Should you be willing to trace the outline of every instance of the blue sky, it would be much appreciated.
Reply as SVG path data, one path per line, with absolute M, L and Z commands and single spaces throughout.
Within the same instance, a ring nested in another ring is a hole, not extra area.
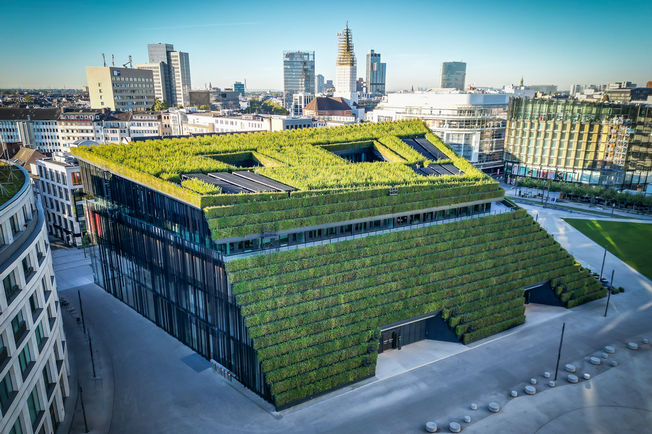
M 121 1 L 28 1 L 0 0 L 3 22 L 0 28 L 0 44 L 3 52 L 0 67 L 0 87 L 80 87 L 85 84 L 85 66 L 101 65 L 101 53 L 116 55 L 116 65 L 125 63 L 130 53 L 136 63 L 147 62 L 147 44 L 154 42 L 173 43 L 176 49 L 189 52 L 193 87 L 202 88 L 210 81 L 214 86 L 227 87 L 237 80 L 247 80 L 248 88 L 282 88 L 282 51 L 290 49 L 312 50 L 316 51 L 316 71 L 331 79 L 335 78 L 336 35 L 348 20 L 352 29 L 358 64 L 358 76 L 364 76 L 365 55 L 371 48 L 380 53 L 387 65 L 387 82 L 390 90 L 438 86 L 441 61 L 462 60 L 467 62 L 467 84 L 494 86 L 518 82 L 523 75 L 526 84 L 555 84 L 566 89 L 573 83 L 598 83 L 628 80 L 643 85 L 652 78 L 652 38 L 650 34 L 652 1 L 549 1 L 545 2 L 437 1 L 275 1 Z

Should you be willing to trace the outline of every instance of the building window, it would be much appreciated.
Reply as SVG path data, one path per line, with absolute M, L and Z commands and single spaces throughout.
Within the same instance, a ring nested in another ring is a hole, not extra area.
M 0 384 L 0 404 L 2 409 L 2 413 L 5 414 L 13 399 L 15 395 L 14 394 L 13 386 L 11 378 L 11 370 L 5 376 Z
M 6 298 L 8 306 L 12 302 L 20 290 L 20 289 L 16 283 L 14 272 L 13 269 L 3 280 L 3 284 Z
M 28 407 L 30 418 L 32 424 L 34 429 L 36 428 L 36 424 L 40 412 L 43 411 L 38 395 L 37 386 L 35 386 L 27 400 Z
M 23 379 L 26 379 L 29 372 L 31 368 L 33 363 L 33 359 L 29 347 L 29 345 L 25 345 L 25 346 L 19 355 L 19 363 Z
M 23 434 L 22 423 L 21 425 L 20 415 L 16 420 L 14 424 L 9 432 L 9 434 Z
M 20 232 L 17 215 L 15 214 L 10 217 L 10 224 L 12 231 L 12 235 L 15 237 L 17 233 L 19 233 Z
M 45 340 L 45 336 L 44 334 L 42 322 L 36 327 L 35 332 L 35 334 L 38 348 L 41 349 L 43 344 Z

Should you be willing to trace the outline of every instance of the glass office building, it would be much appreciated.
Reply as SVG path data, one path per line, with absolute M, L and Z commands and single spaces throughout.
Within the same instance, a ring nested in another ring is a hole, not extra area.
M 462 62 L 443 62 L 441 70 L 441 88 L 452 88 L 460 90 L 464 89 L 466 69 L 466 63 Z
M 608 186 L 625 189 L 644 190 L 652 180 L 652 108 L 644 105 L 566 100 L 512 98 L 509 103 L 505 145 L 505 173 L 511 177 L 526 176 L 530 177 Z
M 294 94 L 301 93 L 315 95 L 315 56 L 314 51 L 310 52 L 295 51 L 291 52 L 288 51 L 283 53 L 284 87 L 284 99 L 285 107 L 289 109 L 292 107 L 293 99 Z

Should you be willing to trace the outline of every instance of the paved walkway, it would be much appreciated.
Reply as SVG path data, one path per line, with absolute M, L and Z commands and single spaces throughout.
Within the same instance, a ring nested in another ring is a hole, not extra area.
M 315 433 L 337 432 L 412 433 L 422 432 L 425 421 L 434 420 L 443 426 L 467 413 L 471 401 L 485 406 L 490 400 L 508 404 L 508 390 L 522 388 L 530 378 L 554 369 L 562 321 L 567 323 L 562 363 L 582 363 L 584 358 L 608 344 L 620 345 L 633 336 L 652 335 L 652 283 L 615 257 L 607 256 L 608 266 L 616 268 L 616 284 L 625 286 L 628 292 L 612 297 L 608 318 L 603 317 L 605 300 L 598 300 L 571 310 L 547 310 L 529 306 L 527 324 L 477 342 L 434 363 L 402 368 L 405 373 L 366 380 L 280 413 L 274 413 L 262 399 L 229 383 L 198 360 L 194 352 L 119 301 L 91 283 L 66 289 L 66 285 L 90 281 L 87 265 L 73 268 L 76 251 L 55 251 L 55 269 L 63 297 L 76 309 L 76 290 L 81 290 L 87 327 L 97 348 L 96 359 L 104 383 L 96 394 L 87 386 L 88 412 L 97 412 L 90 427 L 97 432 L 178 433 L 216 432 Z M 600 266 L 602 250 L 561 220 L 559 211 L 542 210 L 538 220 L 583 263 L 593 269 Z M 634 389 L 646 408 L 650 408 L 652 393 L 645 383 L 622 384 L 608 381 L 599 389 L 617 401 Z M 87 354 L 86 342 L 78 326 L 74 321 L 64 321 L 72 355 Z M 481 432 L 502 432 L 487 412 L 476 412 L 472 423 L 487 427 Z M 557 410 L 537 414 L 541 423 L 558 420 L 567 407 L 560 406 Z M 89 359 L 77 361 L 79 377 L 90 383 Z M 517 427 L 521 412 L 510 413 L 509 405 L 501 416 Z M 644 432 L 649 426 L 634 418 L 626 428 L 634 432 Z M 573 400 L 572 391 L 581 388 L 561 387 L 554 390 Z M 649 363 L 636 364 L 636 370 L 651 371 Z M 621 367 L 612 369 L 627 372 L 627 361 L 623 358 Z M 110 400 L 100 393 L 109 389 L 114 392 Z M 78 432 L 79 422 L 76 418 L 72 432 Z M 445 356 L 446 347 L 434 350 Z M 602 372 L 592 380 L 601 383 Z M 560 397 L 551 401 L 565 402 Z

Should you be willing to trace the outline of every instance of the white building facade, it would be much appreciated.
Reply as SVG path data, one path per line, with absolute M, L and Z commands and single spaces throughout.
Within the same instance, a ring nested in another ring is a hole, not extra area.
M 430 92 L 400 93 L 389 93 L 374 110 L 367 114 L 367 120 L 374 122 L 393 120 L 418 118 L 424 121 L 433 132 L 437 135 L 457 153 L 466 158 L 478 168 L 489 171 L 498 170 L 503 166 L 503 158 L 507 109 L 510 95 L 501 93 L 467 93 L 428 91 Z
M 34 197 L 27 172 L 16 166 L 2 166 L 0 171 L 11 170 L 24 177 L 23 187 L 0 207 L 0 276 L 4 285 L 0 295 L 0 402 L 1 406 L 0 433 L 53 433 L 64 417 L 64 399 L 69 396 L 68 375 L 69 371 L 63 327 L 43 210 Z
M 62 240 L 66 245 L 71 246 L 81 247 L 86 229 L 83 207 L 83 195 L 80 169 L 76 159 L 70 153 L 56 153 L 53 157 L 37 161 L 41 197 L 45 211 L 47 227 L 50 234 Z
M 338 51 L 336 63 L 336 74 L 335 91 L 334 96 L 343 98 L 348 102 L 350 106 L 357 102 L 358 98 L 356 87 L 357 73 L 357 69 L 351 30 L 347 25 L 342 33 L 338 33 Z

